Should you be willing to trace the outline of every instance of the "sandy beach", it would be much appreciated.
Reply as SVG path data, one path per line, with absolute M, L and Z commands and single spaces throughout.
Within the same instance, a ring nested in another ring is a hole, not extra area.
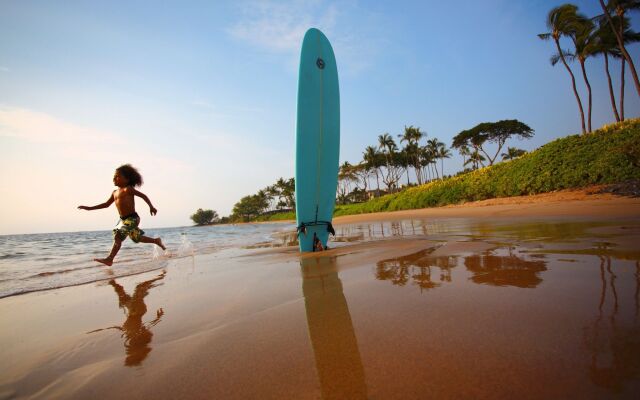
M 299 255 L 290 233 L 251 248 L 228 248 L 210 254 L 160 261 L 162 269 L 143 274 L 0 299 L 0 399 L 45 398 L 211 399 L 260 398 L 332 399 L 487 398 L 634 398 L 640 390 L 640 198 L 572 191 L 538 196 L 496 200 L 449 207 L 341 217 L 335 220 L 337 236 L 328 252 Z

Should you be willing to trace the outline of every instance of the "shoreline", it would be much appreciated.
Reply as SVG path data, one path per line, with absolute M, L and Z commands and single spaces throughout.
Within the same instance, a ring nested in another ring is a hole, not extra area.
M 640 216 L 640 197 L 634 197 L 603 192 L 611 185 L 597 185 L 579 189 L 569 189 L 558 191 L 525 196 L 503 197 L 445 206 L 416 209 L 347 215 L 332 218 L 335 225 L 341 225 L 362 222 L 373 222 L 398 220 L 416 218 L 441 217 L 445 218 L 452 217 L 511 217 L 558 216 L 562 215 L 573 216 L 591 216 L 594 209 L 607 212 L 607 216 L 619 217 L 630 216 Z M 239 224 L 296 223 L 295 219 L 288 220 L 243 222 Z M 519 207 L 526 204 L 527 208 Z
M 640 216 L 640 198 L 622 196 L 605 193 L 594 194 L 587 189 L 581 190 L 571 190 L 526 196 L 490 199 L 461 204 L 430 208 L 341 216 L 334 219 L 336 225 L 368 221 L 385 221 L 418 218 L 453 218 L 540 217 L 568 216 L 581 217 L 595 217 L 594 211 L 605 217 L 635 217 Z

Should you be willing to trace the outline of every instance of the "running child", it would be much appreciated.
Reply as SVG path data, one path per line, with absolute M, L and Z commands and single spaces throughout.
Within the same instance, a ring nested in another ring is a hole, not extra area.
M 107 208 L 114 202 L 119 213 L 121 220 L 118 225 L 113 231 L 114 243 L 111 252 L 107 258 L 93 260 L 109 266 L 113 265 L 113 261 L 121 246 L 122 241 L 129 237 L 136 243 L 140 242 L 145 243 L 152 243 L 160 247 L 164 250 L 166 249 L 160 238 L 151 238 L 144 235 L 144 231 L 139 228 L 140 218 L 135 209 L 135 195 L 141 198 L 150 206 L 150 213 L 152 216 L 156 215 L 157 210 L 146 195 L 134 188 L 143 185 L 143 180 L 140 174 L 134 167 L 129 164 L 125 164 L 116 169 L 113 179 L 113 184 L 119 188 L 114 190 L 106 202 L 95 206 L 78 206 L 78 209 L 87 210 L 93 210 Z

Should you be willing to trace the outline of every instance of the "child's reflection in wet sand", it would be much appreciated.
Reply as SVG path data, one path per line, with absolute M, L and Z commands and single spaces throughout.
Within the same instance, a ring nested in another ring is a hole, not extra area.
M 156 318 L 146 324 L 141 320 L 148 310 L 144 300 L 150 289 L 159 285 L 157 282 L 163 279 L 167 271 L 163 271 L 160 275 L 150 280 L 137 284 L 134 292 L 132 296 L 126 293 L 122 285 L 118 284 L 115 280 L 110 280 L 109 283 L 114 289 L 118 297 L 119 307 L 124 310 L 127 317 L 122 326 L 114 326 L 96 330 L 89 332 L 90 333 L 101 331 L 107 329 L 117 329 L 121 331 L 124 338 L 124 344 L 126 356 L 125 361 L 125 366 L 139 366 L 152 350 L 150 346 L 153 335 L 150 328 L 159 323 L 164 313 L 163 309 L 159 308 L 156 312 Z

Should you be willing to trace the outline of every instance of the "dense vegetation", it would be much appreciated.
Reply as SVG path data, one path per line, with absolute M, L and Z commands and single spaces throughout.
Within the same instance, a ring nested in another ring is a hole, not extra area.
M 634 119 L 608 126 L 587 135 L 574 135 L 555 140 L 532 152 L 510 161 L 506 161 L 445 179 L 433 181 L 424 185 L 408 188 L 400 192 L 383 196 L 361 203 L 336 206 L 334 216 L 375 212 L 432 207 L 491 198 L 533 194 L 597 184 L 621 182 L 632 179 L 640 179 L 640 119 Z M 278 220 L 296 218 L 293 213 L 272 215 L 261 220 Z

